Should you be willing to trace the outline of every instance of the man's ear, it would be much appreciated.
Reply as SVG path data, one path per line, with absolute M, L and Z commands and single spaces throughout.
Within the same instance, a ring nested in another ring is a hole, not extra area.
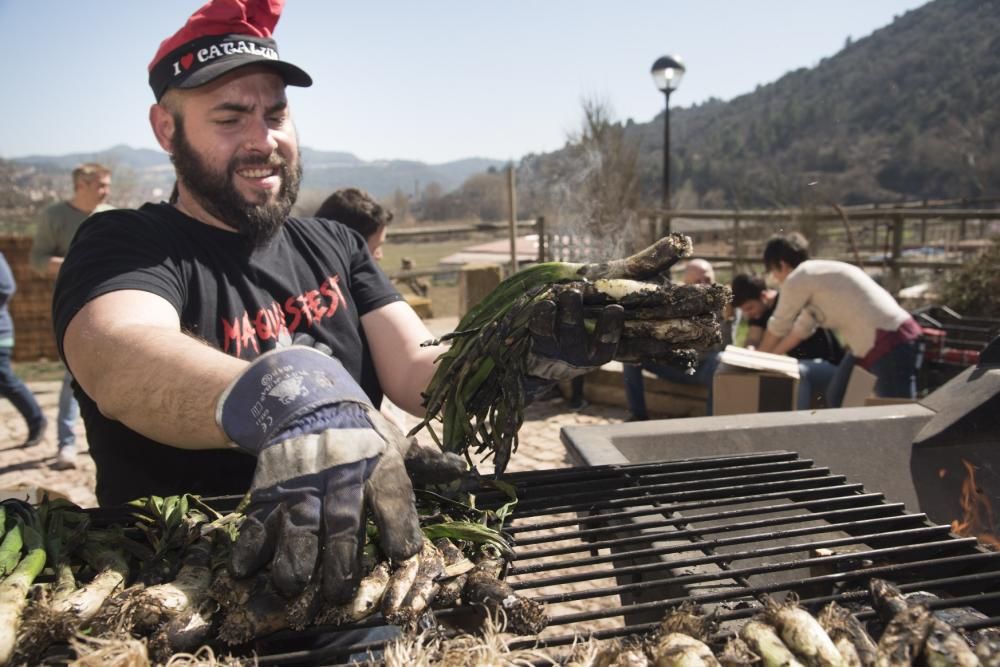
M 149 116 L 150 123 L 155 136 L 161 147 L 168 153 L 172 153 L 173 138 L 176 127 L 173 115 L 165 107 L 160 104 L 155 104 L 150 107 Z

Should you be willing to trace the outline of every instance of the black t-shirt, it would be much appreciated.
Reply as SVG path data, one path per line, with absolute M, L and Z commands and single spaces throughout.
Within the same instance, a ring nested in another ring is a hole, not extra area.
M 830 329 L 818 328 L 812 336 L 806 339 L 793 349 L 787 352 L 788 356 L 799 359 L 822 359 L 838 365 L 844 354 L 844 350 Z M 766 330 L 767 323 L 777 306 L 779 294 L 771 305 L 759 319 L 748 320 L 748 325 L 760 327 Z
M 328 346 L 378 406 L 382 396 L 359 316 L 402 298 L 371 258 L 360 235 L 338 223 L 322 219 L 289 219 L 269 246 L 250 252 L 239 235 L 198 222 L 166 204 L 147 204 L 138 210 L 114 210 L 92 216 L 79 230 L 57 280 L 53 309 L 57 340 L 62 354 L 62 339 L 69 322 L 88 301 L 116 290 L 143 290 L 163 297 L 179 312 L 182 330 L 233 356 L 249 360 L 276 347 L 280 335 L 284 342 L 304 333 Z M 101 414 L 93 400 L 75 385 L 92 457 L 97 465 L 97 494 L 100 504 L 115 504 L 151 494 L 168 495 L 187 492 L 209 495 L 244 493 L 249 488 L 255 464 L 254 458 L 234 450 L 185 450 L 160 444 Z

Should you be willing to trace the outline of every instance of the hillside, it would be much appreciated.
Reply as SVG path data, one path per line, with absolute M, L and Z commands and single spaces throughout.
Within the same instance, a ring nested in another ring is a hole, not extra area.
M 97 161 L 112 167 L 114 180 L 112 201 L 118 205 L 133 206 L 152 199 L 166 197 L 173 185 L 173 169 L 166 154 L 160 151 L 119 146 L 91 153 L 77 153 L 54 156 L 26 156 L 0 161 L 0 227 L 15 228 L 24 217 L 13 210 L 22 211 L 31 204 L 68 196 L 71 192 L 69 173 L 80 162 Z M 471 176 L 502 165 L 502 161 L 483 158 L 472 158 L 437 164 L 401 160 L 365 161 L 350 153 L 301 148 L 304 170 L 301 201 L 310 203 L 312 208 L 334 189 L 347 186 L 363 187 L 379 198 L 389 198 L 397 191 L 410 194 L 436 182 L 445 193 L 456 189 Z
M 671 111 L 672 190 L 675 207 L 752 207 L 837 202 L 847 204 L 906 199 L 1000 197 L 1000 3 L 995 0 L 934 0 L 864 38 L 846 44 L 842 50 L 810 69 L 801 68 L 728 102 L 716 100 Z M 649 123 L 622 126 L 625 137 L 638 144 L 641 201 L 653 207 L 659 203 L 663 142 L 663 113 Z M 538 164 L 567 159 L 571 152 L 564 151 L 526 158 L 532 169 L 523 169 L 522 182 L 533 173 L 560 173 L 560 168 Z M 690 66 L 687 78 L 697 77 L 697 66 Z

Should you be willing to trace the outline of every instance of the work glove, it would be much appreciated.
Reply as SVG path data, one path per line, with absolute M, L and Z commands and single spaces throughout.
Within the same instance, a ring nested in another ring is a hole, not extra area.
M 390 560 L 400 561 L 416 554 L 423 544 L 411 486 L 400 454 L 410 446 L 404 435 L 372 406 L 367 396 L 338 360 L 311 348 L 297 346 L 265 353 L 253 362 L 224 392 L 218 403 L 217 421 L 236 446 L 258 458 L 245 517 L 232 551 L 231 568 L 235 577 L 247 577 L 268 563 L 275 588 L 288 598 L 299 594 L 314 576 L 321 576 L 321 590 L 326 600 L 337 604 L 352 598 L 361 576 L 360 554 L 364 545 L 367 512 L 371 513 L 377 526 L 381 549 Z
M 530 395 L 535 387 L 570 379 L 596 369 L 613 359 L 624 327 L 624 309 L 618 304 L 605 305 L 599 312 L 592 331 L 585 325 L 582 293 L 576 289 L 568 289 L 559 292 L 555 299 L 541 300 L 534 306 L 529 327 L 533 339 L 526 366 L 528 378 L 526 385 Z
M 392 439 L 404 461 L 407 472 L 412 482 L 419 486 L 447 484 L 463 478 L 469 473 L 469 468 L 464 458 L 453 452 L 446 452 L 437 447 L 422 447 L 418 445 L 415 437 L 401 437 Z M 332 348 L 307 333 L 300 332 L 290 337 L 285 333 L 278 341 L 278 347 L 303 346 L 310 347 L 329 356 L 333 354 Z M 389 419 L 385 420 L 392 425 L 397 426 Z

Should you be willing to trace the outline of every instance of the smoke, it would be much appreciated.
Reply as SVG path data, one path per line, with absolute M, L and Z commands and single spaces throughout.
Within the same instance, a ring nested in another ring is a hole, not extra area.
M 643 246 L 639 218 L 636 212 L 637 192 L 637 149 L 625 141 L 621 126 L 611 123 L 606 108 L 599 103 L 584 102 L 584 131 L 569 138 L 570 142 L 556 160 L 541 160 L 533 156 L 525 159 L 520 166 L 521 182 L 531 183 L 536 206 L 545 213 L 550 256 L 563 261 L 600 261 L 626 256 Z

